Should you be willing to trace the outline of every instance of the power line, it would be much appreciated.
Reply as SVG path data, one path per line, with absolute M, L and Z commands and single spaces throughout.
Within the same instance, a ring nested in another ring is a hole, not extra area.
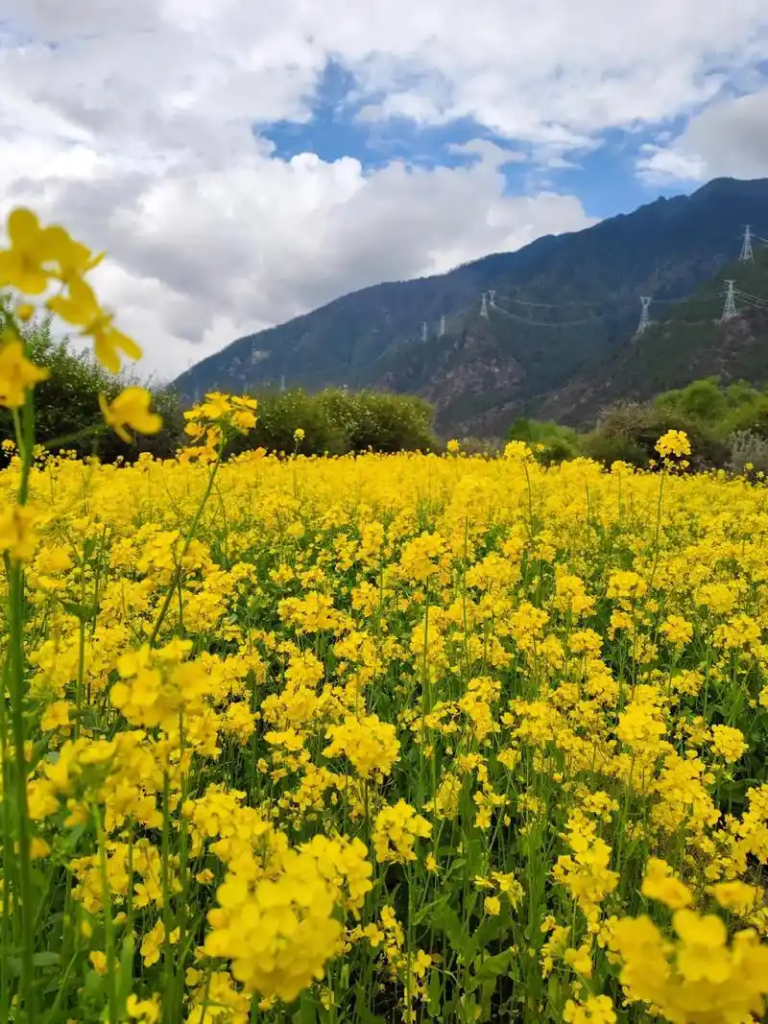
M 768 305 L 768 299 L 761 297 L 752 295 L 743 291 L 739 289 L 735 289 L 737 295 L 746 299 L 762 305 Z
M 536 321 L 513 314 L 496 304 L 494 310 L 517 322 L 527 326 L 532 326 L 552 328 L 561 328 L 594 323 L 598 321 L 606 319 L 607 314 L 571 321 L 560 322 L 542 321 Z
M 499 297 L 504 301 L 537 308 L 550 308 L 554 309 L 572 306 L 601 306 L 610 305 L 610 303 L 602 301 L 578 300 L 555 304 L 539 302 L 531 302 L 514 298 L 510 296 L 503 295 Z

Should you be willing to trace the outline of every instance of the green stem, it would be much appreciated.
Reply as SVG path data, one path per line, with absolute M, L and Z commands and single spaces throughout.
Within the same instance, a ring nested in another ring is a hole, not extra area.
M 173 577 L 169 584 L 164 601 L 154 625 L 149 640 L 150 647 L 155 644 L 158 634 L 180 582 L 183 569 L 183 561 L 190 548 L 205 507 L 212 491 L 215 479 L 221 463 L 223 448 L 223 444 L 210 472 L 206 489 L 196 511 L 183 545 Z
M 104 832 L 98 808 L 94 803 L 93 814 L 96 827 L 100 873 L 103 893 L 105 938 L 107 965 L 107 978 L 110 1024 L 116 1024 L 119 1020 L 116 983 L 117 971 L 112 903 L 108 878 L 106 848 Z
M 35 915 L 31 871 L 31 840 L 27 790 L 28 769 L 25 746 L 26 741 L 24 716 L 25 676 L 24 638 L 25 623 L 24 573 L 22 563 L 6 555 L 6 571 L 9 579 L 8 640 L 8 676 L 11 711 L 11 725 L 14 748 L 16 809 L 18 816 L 18 862 L 22 951 L 21 991 L 27 1022 L 33 1024 L 35 1017 L 34 967 L 33 962 L 35 942 L 34 923 Z M 17 409 L 12 411 L 22 465 L 17 501 L 20 507 L 27 502 L 32 457 L 34 425 L 30 394 L 28 392 L 22 425 Z

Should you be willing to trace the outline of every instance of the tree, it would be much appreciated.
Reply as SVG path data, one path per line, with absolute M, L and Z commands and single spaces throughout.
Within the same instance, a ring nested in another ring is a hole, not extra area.
M 88 352 L 77 351 L 70 341 L 53 338 L 50 318 L 32 319 L 21 327 L 31 361 L 50 370 L 50 376 L 35 387 L 35 428 L 37 442 L 55 450 L 63 448 L 76 451 L 79 457 L 97 455 L 102 461 L 110 462 L 121 456 L 130 462 L 147 450 L 157 457 L 171 457 L 183 440 L 183 416 L 178 399 L 168 390 L 154 389 L 152 406 L 163 418 L 163 429 L 159 434 L 143 437 L 136 435 L 131 444 L 126 444 L 105 426 L 99 403 L 99 394 L 111 403 L 124 387 L 135 382 L 126 375 L 112 375 L 92 358 Z M 7 409 L 0 412 L 0 440 L 15 439 L 13 420 Z M 3 307 L 0 301 L 0 327 Z

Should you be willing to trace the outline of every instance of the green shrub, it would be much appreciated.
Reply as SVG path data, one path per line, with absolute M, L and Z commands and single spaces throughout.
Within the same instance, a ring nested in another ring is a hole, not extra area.
M 317 398 L 322 406 L 341 414 L 349 429 L 349 448 L 353 451 L 373 450 L 378 452 L 417 451 L 427 451 L 436 447 L 437 442 L 432 429 L 434 410 L 430 403 L 415 396 L 369 391 L 353 393 L 342 390 L 322 393 Z M 346 401 L 349 412 L 345 416 L 344 405 Z
M 657 440 L 670 429 L 681 430 L 688 435 L 692 449 L 690 461 L 693 469 L 700 470 L 724 466 L 728 463 L 730 452 L 728 444 L 700 422 L 664 406 L 628 402 L 615 405 L 604 411 L 595 431 L 583 440 L 584 453 L 606 465 L 618 459 L 644 468 L 658 458 L 655 448 Z
M 379 452 L 394 452 L 404 450 L 429 450 L 438 444 L 431 429 L 433 410 L 429 403 L 414 397 L 367 391 L 356 393 L 341 389 L 331 389 L 312 395 L 297 388 L 283 393 L 266 393 L 259 396 L 258 421 L 254 429 L 234 443 L 233 452 L 262 447 L 270 451 L 291 452 L 297 449 L 304 455 L 339 454 L 370 449 Z M 305 433 L 298 445 L 293 436 L 298 427 Z
M 581 454 L 581 450 L 578 436 L 574 430 L 551 421 L 538 421 L 522 417 L 515 420 L 509 431 L 508 440 L 518 440 L 527 443 L 533 450 L 538 461 L 546 465 L 554 464 L 574 458 Z

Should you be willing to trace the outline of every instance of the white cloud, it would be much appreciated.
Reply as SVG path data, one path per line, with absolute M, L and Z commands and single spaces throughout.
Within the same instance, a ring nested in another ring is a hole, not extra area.
M 731 98 L 712 105 L 690 120 L 684 131 L 665 147 L 650 147 L 650 151 L 640 159 L 638 169 L 641 175 L 654 182 L 687 181 L 704 181 L 714 177 L 729 176 L 744 178 L 768 177 L 768 88 L 736 98 Z
M 554 169 L 594 146 L 605 128 L 660 122 L 696 109 L 716 96 L 728 71 L 754 83 L 754 68 L 768 41 L 768 11 L 763 0 L 734 0 L 728 8 L 711 0 L 624 0 L 624 17 L 617 17 L 616 0 L 519 0 L 420 0 L 324 0 L 46 0 L 0 0 L 0 211 L 21 201 L 62 219 L 94 247 L 108 249 L 112 260 L 99 272 L 105 297 L 120 310 L 122 324 L 146 343 L 148 367 L 169 375 L 242 333 L 279 322 L 346 291 L 385 279 L 432 272 L 491 251 L 518 247 L 543 233 L 577 229 L 589 223 L 577 198 L 549 192 L 508 196 L 500 168 L 521 154 L 477 140 L 466 147 L 467 167 L 416 169 L 397 162 L 368 173 L 351 157 L 325 162 L 311 152 L 283 161 L 252 127 L 280 120 L 306 121 L 329 59 L 351 72 L 365 119 L 400 113 L 428 126 L 468 117 L 512 143 L 530 147 L 535 161 Z M 674 146 L 645 153 L 646 173 L 699 173 L 696 151 L 687 156 Z

